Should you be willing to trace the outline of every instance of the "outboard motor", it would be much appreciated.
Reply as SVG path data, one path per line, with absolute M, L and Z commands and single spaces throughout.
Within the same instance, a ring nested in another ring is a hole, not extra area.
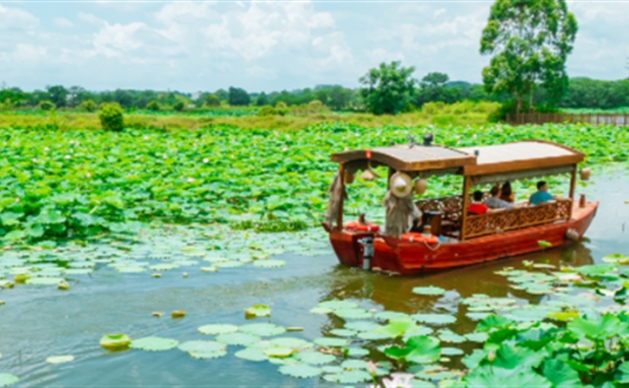
M 363 246 L 363 269 L 368 270 L 370 270 L 371 266 L 371 265 L 370 261 L 373 256 L 373 238 L 371 237 L 365 237 L 359 240 L 357 242 Z

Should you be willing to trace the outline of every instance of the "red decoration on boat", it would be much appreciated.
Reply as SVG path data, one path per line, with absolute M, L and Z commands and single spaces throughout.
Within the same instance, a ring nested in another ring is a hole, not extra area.
M 371 151 L 367 151 L 365 152 L 365 156 L 367 159 L 371 159 L 372 155 L 372 152 Z

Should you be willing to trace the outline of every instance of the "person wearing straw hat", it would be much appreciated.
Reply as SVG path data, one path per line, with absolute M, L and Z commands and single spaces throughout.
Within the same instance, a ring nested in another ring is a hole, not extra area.
M 391 176 L 389 183 L 389 189 L 384 199 L 384 206 L 386 210 L 384 234 L 400 238 L 402 234 L 408 233 L 412 228 L 414 219 L 421 219 L 422 214 L 412 200 L 412 193 L 413 189 L 412 180 L 407 174 L 401 172 L 397 172 Z

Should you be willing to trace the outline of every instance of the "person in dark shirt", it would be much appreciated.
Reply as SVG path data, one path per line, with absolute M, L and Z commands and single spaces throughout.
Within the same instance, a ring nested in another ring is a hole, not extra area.
M 483 194 L 482 192 L 477 190 L 473 194 L 473 199 L 472 203 L 468 206 L 468 212 L 475 214 L 485 214 L 490 209 L 482 202 L 483 200 Z

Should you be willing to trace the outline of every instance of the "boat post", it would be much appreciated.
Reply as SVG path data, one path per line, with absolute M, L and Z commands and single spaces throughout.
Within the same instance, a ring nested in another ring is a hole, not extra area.
M 471 184 L 471 180 L 469 176 L 464 176 L 463 196 L 463 200 L 461 220 L 461 229 L 460 240 L 463 241 L 465 240 L 465 231 L 467 215 L 467 210 L 469 203 L 469 196 L 468 192 Z
M 577 164 L 576 163 L 573 167 L 571 174 L 569 198 L 574 201 L 574 196 L 576 181 Z
M 345 190 L 345 176 L 344 163 L 339 163 L 339 168 L 338 172 L 340 180 L 341 190 L 342 194 L 340 200 L 339 210 L 337 218 L 337 230 L 343 230 L 343 213 Z

